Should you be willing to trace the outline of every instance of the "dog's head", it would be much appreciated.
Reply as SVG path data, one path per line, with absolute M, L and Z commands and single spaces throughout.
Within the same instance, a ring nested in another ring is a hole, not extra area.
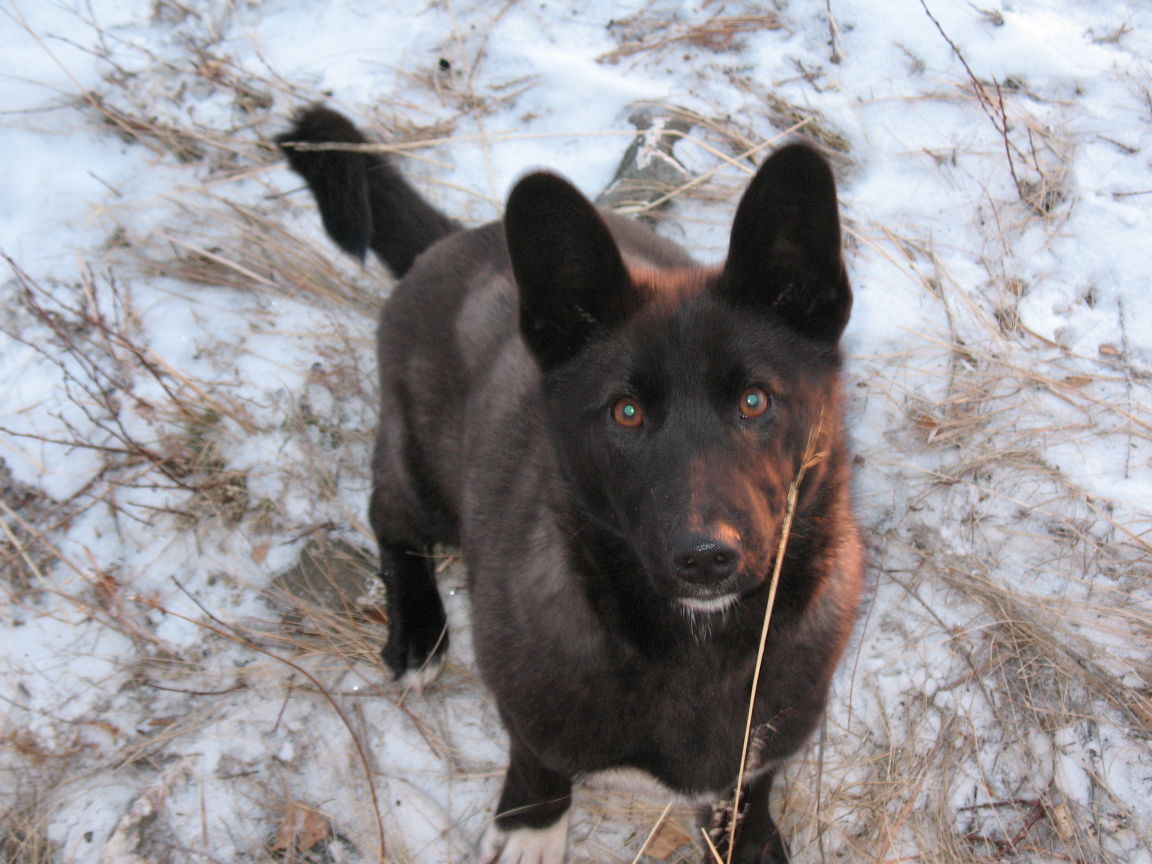
M 815 449 L 839 449 L 838 342 L 849 317 L 852 298 L 842 256 L 834 177 L 822 156 L 804 145 L 782 148 L 762 165 L 742 198 L 733 225 L 728 257 L 723 267 L 664 270 L 629 265 L 597 209 L 565 180 L 545 172 L 526 176 L 511 192 L 505 219 L 508 248 L 520 296 L 520 334 L 542 370 L 543 406 L 560 467 L 584 514 L 623 539 L 634 552 L 656 592 L 681 607 L 699 613 L 720 612 L 765 584 L 779 540 L 788 487 L 800 467 L 813 432 Z M 818 500 L 826 463 L 812 469 L 800 491 L 800 514 Z

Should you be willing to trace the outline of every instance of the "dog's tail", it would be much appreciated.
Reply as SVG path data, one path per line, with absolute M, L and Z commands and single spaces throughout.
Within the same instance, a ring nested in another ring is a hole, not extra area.
M 302 148 L 295 145 L 342 144 L 364 144 L 368 142 L 355 126 L 341 114 L 321 106 L 314 106 L 300 113 L 292 130 L 277 137 L 276 142 L 287 158 L 291 168 L 305 179 L 315 198 L 327 233 L 344 250 L 362 260 L 370 247 L 399 279 L 409 270 L 417 256 L 440 239 L 460 229 L 459 225 L 426 202 L 405 180 L 385 156 L 352 150 Z

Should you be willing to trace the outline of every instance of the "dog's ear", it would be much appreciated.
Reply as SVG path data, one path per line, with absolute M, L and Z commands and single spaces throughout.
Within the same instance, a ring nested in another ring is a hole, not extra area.
M 765 161 L 746 190 L 736 213 L 720 293 L 736 305 L 775 315 L 803 334 L 817 340 L 836 344 L 849 318 L 853 298 L 841 254 L 841 237 L 834 177 L 826 160 L 811 147 L 798 144 L 782 148 Z
M 612 235 L 592 204 L 576 188 L 558 176 L 547 173 L 533 173 L 520 180 L 510 194 L 504 219 L 508 250 L 520 298 L 520 331 L 529 349 L 546 372 L 574 357 L 598 329 L 611 327 L 623 320 L 639 300 Z

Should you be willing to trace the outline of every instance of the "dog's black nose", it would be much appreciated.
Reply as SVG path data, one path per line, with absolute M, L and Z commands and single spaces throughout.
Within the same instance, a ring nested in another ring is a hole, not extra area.
M 685 534 L 680 537 L 674 547 L 679 551 L 674 552 L 673 561 L 676 573 L 682 580 L 700 583 L 720 581 L 736 572 L 741 552 L 732 546 L 698 534 Z

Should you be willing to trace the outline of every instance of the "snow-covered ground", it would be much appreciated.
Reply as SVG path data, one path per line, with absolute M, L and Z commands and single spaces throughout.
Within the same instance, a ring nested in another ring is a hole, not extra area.
M 0 375 L 0 860 L 7 862 L 226 862 L 284 856 L 322 861 L 465 861 L 492 812 L 507 745 L 471 666 L 463 573 L 447 558 L 442 581 L 454 634 L 448 669 L 430 695 L 399 694 L 375 657 L 384 634 L 366 551 L 367 458 L 374 419 L 373 311 L 391 284 L 379 264 L 347 262 L 324 237 L 310 199 L 268 143 L 298 107 L 322 99 L 404 154 L 399 162 L 431 200 L 473 225 L 497 217 L 511 183 L 529 167 L 552 166 L 593 196 L 609 184 L 635 129 L 628 120 L 639 102 L 677 108 L 695 124 L 674 152 L 700 182 L 677 192 L 659 227 L 708 262 L 723 258 L 733 206 L 765 144 L 792 126 L 824 145 L 837 166 L 856 304 L 846 340 L 859 513 L 870 540 L 873 590 L 819 739 L 793 762 L 782 788 L 783 826 L 797 860 L 1152 862 L 1152 38 L 1152 6 L 1103 0 L 792 0 L 788 2 L 485 2 L 0 0 Z M 569 860 L 632 861 L 667 802 L 580 790 Z M 696 860 L 696 851 L 665 830 L 660 855 Z M 669 818 L 692 834 L 691 813 L 674 808 Z M 315 588 L 324 569 L 342 590 Z

